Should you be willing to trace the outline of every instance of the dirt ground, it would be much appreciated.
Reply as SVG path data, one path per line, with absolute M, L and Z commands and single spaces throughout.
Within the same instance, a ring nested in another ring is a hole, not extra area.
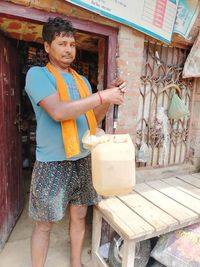
M 5 246 L 0 255 L 0 267 L 31 267 L 30 254 L 30 240 L 32 229 L 32 220 L 28 216 L 28 196 L 27 198 L 26 205 Z M 59 224 L 54 224 L 53 229 L 51 235 L 50 245 L 48 253 L 47 261 L 45 267 L 70 267 L 69 259 L 70 251 L 70 244 L 68 232 L 68 218 L 67 213 L 65 217 Z M 86 236 L 84 245 L 83 256 L 82 260 L 86 267 L 92 267 L 91 258 L 91 242 L 92 220 L 92 209 L 89 209 L 87 219 L 87 223 Z

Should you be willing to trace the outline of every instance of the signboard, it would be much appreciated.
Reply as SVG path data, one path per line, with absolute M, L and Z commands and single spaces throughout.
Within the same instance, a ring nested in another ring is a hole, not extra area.
M 113 20 L 130 26 L 138 30 L 163 41 L 169 43 L 171 40 L 177 9 L 179 0 L 65 0 L 94 12 Z
M 180 0 L 179 2 L 176 19 L 174 27 L 174 32 L 179 34 L 183 36 L 184 38 L 188 38 L 189 33 L 198 15 L 199 9 L 199 5 L 198 0 Z

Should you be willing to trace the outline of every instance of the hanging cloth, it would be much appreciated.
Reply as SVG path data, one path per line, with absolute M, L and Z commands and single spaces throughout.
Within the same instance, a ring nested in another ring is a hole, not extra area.
M 70 120 L 61 121 L 61 125 L 63 141 L 67 159 L 68 158 L 79 154 L 80 152 L 80 146 L 77 127 L 75 119 L 68 119 Z M 46 66 L 49 71 L 53 74 L 56 81 L 56 87 L 61 101 L 69 101 L 70 99 L 69 91 L 66 83 L 62 76 L 54 66 L 49 62 Z M 87 85 L 80 75 L 74 70 L 71 68 L 69 68 L 69 71 L 72 75 L 75 81 L 76 86 L 79 92 L 81 99 L 90 95 L 90 93 L 89 89 Z M 95 116 L 93 110 L 90 110 L 85 113 L 88 124 L 89 129 L 91 135 L 95 134 L 97 126 L 97 124 Z

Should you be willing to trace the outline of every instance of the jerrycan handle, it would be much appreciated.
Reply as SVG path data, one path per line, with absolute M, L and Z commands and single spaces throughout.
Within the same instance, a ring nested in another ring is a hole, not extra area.
M 113 143 L 126 143 L 128 140 L 126 136 L 123 136 L 123 137 L 119 135 L 114 135 L 113 138 Z

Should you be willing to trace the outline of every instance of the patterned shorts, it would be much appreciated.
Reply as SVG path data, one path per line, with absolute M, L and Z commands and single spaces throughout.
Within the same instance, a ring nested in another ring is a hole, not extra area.
M 86 157 L 75 161 L 60 161 L 44 162 L 36 161 L 33 169 L 31 185 L 30 192 L 29 211 L 29 215 L 35 220 L 40 221 L 48 221 L 55 222 L 60 220 L 64 217 L 66 208 L 68 203 L 75 205 L 88 205 L 86 206 L 97 204 L 100 200 L 100 196 L 98 196 L 92 185 L 91 172 L 91 156 Z

